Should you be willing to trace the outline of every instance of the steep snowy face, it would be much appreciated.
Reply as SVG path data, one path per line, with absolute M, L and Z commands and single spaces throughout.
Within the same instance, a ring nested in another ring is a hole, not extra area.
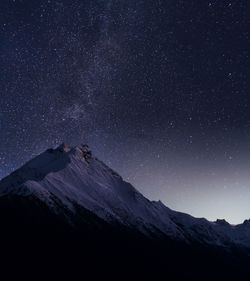
M 46 203 L 51 210 L 56 212 L 58 208 L 58 203 L 74 215 L 77 211 L 76 206 L 80 206 L 92 212 L 109 223 L 117 222 L 131 228 L 136 229 L 149 236 L 167 236 L 171 238 L 188 242 L 194 241 L 202 243 L 224 246 L 231 244 L 250 245 L 250 228 L 248 222 L 238 226 L 233 226 L 222 220 L 213 223 L 206 220 L 195 218 L 189 215 L 173 211 L 166 207 L 160 202 L 152 202 L 147 199 L 141 194 L 130 184 L 126 182 L 115 172 L 98 159 L 93 156 L 87 144 L 71 148 L 63 144 L 55 149 L 50 149 L 41 154 L 7 177 L 0 182 L 0 196 L 7 196 L 16 195 L 24 197 L 34 196 Z
M 53 210 L 54 198 L 58 200 L 72 212 L 75 212 L 75 204 L 79 205 L 89 210 L 108 222 L 116 221 L 130 227 L 136 228 L 145 233 L 164 233 L 179 238 L 184 238 L 182 233 L 177 229 L 175 224 L 169 219 L 167 214 L 163 214 L 156 204 L 152 204 L 149 200 L 144 197 L 130 184 L 124 181 L 119 175 L 93 156 L 87 145 L 78 146 L 73 148 L 68 147 L 64 144 L 55 149 L 50 149 L 32 160 L 3 180 L 0 184 L 0 196 L 14 194 L 24 196 L 35 196 L 47 203 Z

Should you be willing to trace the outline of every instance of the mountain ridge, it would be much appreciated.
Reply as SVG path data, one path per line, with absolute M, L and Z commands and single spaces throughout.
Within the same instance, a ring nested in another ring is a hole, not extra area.
M 69 147 L 64 144 L 55 149 L 48 149 L 0 181 L 0 241 L 4 241 L 1 248 L 3 261 L 0 268 L 6 268 L 15 266 L 21 270 L 25 270 L 28 262 L 30 271 L 41 272 L 41 265 L 45 264 L 56 276 L 61 275 L 65 277 L 61 267 L 69 269 L 68 275 L 71 279 L 73 272 L 82 275 L 84 267 L 84 276 L 91 275 L 93 280 L 105 279 L 110 280 L 113 274 L 116 280 L 118 275 L 121 280 L 144 278 L 166 275 L 172 280 L 222 280 L 226 276 L 227 280 L 241 276 L 242 281 L 245 277 L 249 260 L 250 226 L 248 220 L 237 226 L 233 226 L 222 220 L 215 222 L 210 222 L 203 218 L 195 218 L 187 214 L 171 210 L 160 201 L 151 201 L 146 198 L 129 183 L 123 180 L 121 176 L 95 157 L 87 145 Z M 43 265 L 42 270 L 51 275 Z M 13 257 L 18 257 L 17 262 L 13 262 Z M 12 261 L 6 264 L 8 260 Z
M 91 151 L 87 145 L 72 147 L 63 144 L 55 149 L 49 149 L 33 159 L 29 161 L 19 169 L 0 181 L 0 198 L 5 195 L 34 196 L 47 204 L 52 210 L 60 204 L 70 212 L 74 214 L 76 212 L 75 205 L 83 207 L 107 222 L 118 223 L 133 229 L 133 228 L 147 236 L 166 237 L 187 243 L 195 242 L 212 245 L 226 247 L 230 244 L 234 244 L 239 246 L 250 247 L 250 227 L 248 228 L 245 223 L 235 226 L 231 225 L 224 220 L 218 220 L 215 222 L 210 222 L 204 218 L 195 218 L 190 215 L 172 210 L 167 207 L 160 201 L 151 201 L 146 198 L 140 193 L 130 184 L 124 181 L 120 175 L 105 164 L 93 156 Z

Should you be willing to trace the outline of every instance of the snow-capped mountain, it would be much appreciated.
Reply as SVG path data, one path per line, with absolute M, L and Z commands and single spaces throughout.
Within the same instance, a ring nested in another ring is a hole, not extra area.
M 115 172 L 93 156 L 88 146 L 84 145 L 71 148 L 63 144 L 55 149 L 50 149 L 33 159 L 4 179 L 0 183 L 0 198 L 8 198 L 12 197 L 39 201 L 46 205 L 52 214 L 63 216 L 66 222 L 75 228 L 73 217 L 80 216 L 78 212 L 79 208 L 86 210 L 107 223 L 120 225 L 126 228 L 135 230 L 147 237 L 164 239 L 164 237 L 189 244 L 193 242 L 202 244 L 226 247 L 232 245 L 250 247 L 250 224 L 247 220 L 242 225 L 233 226 L 221 219 L 214 222 L 210 222 L 203 218 L 195 218 L 189 215 L 171 210 L 159 201 L 157 202 L 148 200 L 130 184 L 126 182 Z

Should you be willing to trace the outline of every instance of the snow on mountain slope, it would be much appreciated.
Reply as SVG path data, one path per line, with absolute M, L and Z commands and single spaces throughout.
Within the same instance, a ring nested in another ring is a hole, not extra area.
M 53 195 L 57 198 L 74 213 L 73 202 L 86 208 L 105 220 L 116 220 L 126 225 L 139 228 L 142 232 L 155 227 L 166 233 L 170 233 L 175 236 L 175 225 L 167 217 L 163 219 L 159 219 L 149 200 L 146 199 L 129 184 L 122 180 L 120 176 L 109 168 L 103 163 L 92 156 L 90 151 L 86 145 L 70 149 L 66 145 L 62 145 L 54 150 L 48 150 L 31 161 L 2 181 L 0 185 L 0 197 L 9 194 L 15 194 L 25 196 L 34 195 L 51 205 L 53 204 Z
M 193 241 L 223 246 L 230 244 L 250 245 L 250 227 L 248 223 L 237 226 L 232 226 L 227 223 L 222 221 L 210 222 L 203 218 L 199 219 L 192 216 L 174 211 L 166 207 L 160 202 L 150 201 L 141 194 L 130 184 L 124 181 L 119 175 L 93 156 L 87 145 L 70 148 L 63 144 L 56 149 L 50 149 L 41 154 L 7 177 L 0 182 L 0 197 L 8 195 L 30 196 L 34 196 L 45 202 L 52 210 L 56 200 L 73 213 L 76 213 L 75 204 L 84 207 L 109 223 L 116 221 L 124 225 L 138 230 L 149 236 L 167 236 L 174 239 L 189 242 Z

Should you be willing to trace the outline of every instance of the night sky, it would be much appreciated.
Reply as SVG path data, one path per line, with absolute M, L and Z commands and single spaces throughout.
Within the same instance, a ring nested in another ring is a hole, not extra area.
M 239 223 L 250 217 L 250 70 L 249 52 L 250 8 L 248 1 L 165 0 L 64 0 L 60 1 L 48 0 L 0 0 L 0 179 L 49 147 L 54 147 L 64 142 L 70 145 L 88 143 L 95 155 L 117 171 L 147 197 L 153 200 L 160 200 L 171 208 L 209 219 L 225 218 L 232 223 Z

